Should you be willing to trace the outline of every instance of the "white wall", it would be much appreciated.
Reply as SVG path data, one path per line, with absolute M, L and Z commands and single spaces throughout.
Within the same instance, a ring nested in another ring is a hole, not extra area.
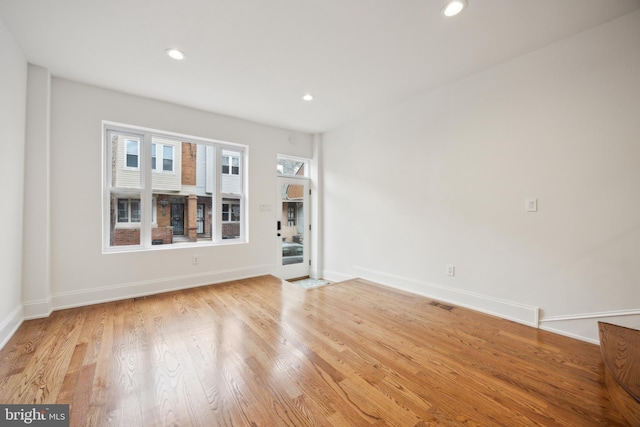
M 268 273 L 275 267 L 277 258 L 276 215 L 276 157 L 278 153 L 304 157 L 312 156 L 312 137 L 241 120 L 54 78 L 52 83 L 51 140 L 51 290 L 54 308 L 85 304 Z M 101 160 L 102 120 L 122 123 L 249 145 L 249 223 L 250 243 L 212 247 L 162 248 L 153 251 L 102 254 Z M 260 211 L 260 205 L 271 205 L 271 211 Z M 193 266 L 191 258 L 197 254 L 200 263 Z
M 360 276 L 537 326 L 537 307 L 543 327 L 590 341 L 597 341 L 596 319 L 609 319 L 630 326 L 640 327 L 640 37 L 640 11 L 374 114 L 323 135 L 324 233 L 324 276 L 335 279 Z M 526 213 L 523 206 L 527 197 L 538 198 L 538 213 Z M 446 264 L 456 265 L 456 277 L 446 276 Z M 570 320 L 585 314 L 589 319 Z
M 24 318 L 38 317 L 50 313 L 51 309 L 50 266 L 50 156 L 50 96 L 51 76 L 47 69 L 30 64 L 28 68 L 27 91 L 25 168 L 24 186 L 25 198 L 24 205 L 23 270 L 22 290 L 23 300 L 27 302 L 24 307 Z
M 22 321 L 21 287 L 22 275 L 23 197 L 24 193 L 23 187 L 25 140 L 25 125 L 27 62 L 4 24 L 0 19 L 0 50 L 2 57 L 0 64 L 0 142 L 2 149 L 0 159 L 0 198 L 2 202 L 0 212 L 0 223 L 3 229 L 0 245 L 0 285 L 3 293 L 0 299 L 0 349 Z

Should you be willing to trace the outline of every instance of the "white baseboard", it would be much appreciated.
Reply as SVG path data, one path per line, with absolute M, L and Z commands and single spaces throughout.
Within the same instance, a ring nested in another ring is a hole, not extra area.
M 540 324 L 539 329 L 549 332 L 568 337 L 587 342 L 598 345 L 599 341 L 597 337 L 592 337 L 584 333 L 584 331 L 580 332 L 573 332 L 570 330 L 547 326 L 548 325 Z M 595 326 L 597 329 L 597 322 L 593 322 Z
M 52 305 L 54 310 L 90 305 L 119 300 L 150 295 L 237 280 L 271 274 L 272 264 L 240 269 L 234 269 L 159 279 L 98 288 L 87 289 L 79 291 L 58 293 L 53 295 Z
M 24 318 L 22 304 L 13 310 L 7 317 L 0 322 L 0 348 L 1 350 L 18 329 L 22 323 Z
M 637 329 L 640 329 L 640 309 L 629 309 L 625 310 L 621 310 L 554 316 L 545 316 L 540 319 L 540 329 L 545 330 L 595 344 L 599 344 L 598 321 L 602 321 Z
M 354 266 L 353 268 L 359 277 L 391 287 L 434 299 L 506 319 L 537 328 L 538 324 L 539 308 L 525 305 L 461 290 L 455 289 L 437 284 L 375 271 L 364 267 Z
M 351 276 L 333 271 L 327 270 L 323 270 L 321 277 L 326 280 L 328 280 L 332 282 L 340 282 L 355 278 L 353 277 L 355 276 Z
M 28 320 L 47 317 L 51 314 L 52 310 L 52 302 L 51 298 L 48 299 L 35 301 L 25 302 L 23 310 L 24 316 L 24 320 Z

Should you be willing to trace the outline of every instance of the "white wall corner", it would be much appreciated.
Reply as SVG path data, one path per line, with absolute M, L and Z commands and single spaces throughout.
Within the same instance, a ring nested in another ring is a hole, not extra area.
M 539 323 L 539 308 L 465 291 L 450 288 L 437 284 L 389 274 L 358 266 L 352 267 L 359 277 L 394 288 L 481 312 L 526 325 L 537 328 Z
M 53 312 L 52 300 L 50 296 L 49 298 L 41 300 L 35 301 L 29 301 L 24 303 L 23 312 L 24 320 L 28 320 L 40 318 L 46 318 Z
M 25 164 L 25 181 L 22 279 L 22 291 L 25 315 L 29 318 L 46 317 L 51 311 L 51 253 L 51 249 L 50 143 L 51 94 L 51 75 L 49 69 L 29 64 L 28 69 L 27 92 Z
M 0 324 L 0 348 L 1 350 L 15 333 L 22 323 L 24 319 L 23 310 L 23 306 L 17 306 Z
M 323 196 L 322 175 L 322 134 L 313 134 L 313 156 L 311 160 L 310 176 L 311 180 L 310 184 L 312 192 L 311 197 L 311 222 L 312 226 L 311 233 L 311 257 L 312 265 L 310 271 L 310 277 L 319 279 L 322 278 L 323 260 L 323 244 L 322 240 L 323 220 L 322 214 L 323 210 L 322 203 Z

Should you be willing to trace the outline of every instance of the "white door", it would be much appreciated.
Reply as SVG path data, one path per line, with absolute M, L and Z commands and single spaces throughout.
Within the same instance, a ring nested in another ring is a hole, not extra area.
M 279 271 L 278 276 L 283 279 L 289 279 L 309 276 L 310 269 L 309 242 L 309 179 L 278 177 L 278 186 L 279 206 L 277 228 L 276 232 L 278 240 Z

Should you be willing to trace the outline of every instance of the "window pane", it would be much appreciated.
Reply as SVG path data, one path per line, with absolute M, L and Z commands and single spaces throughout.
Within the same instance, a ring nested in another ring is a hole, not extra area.
M 153 198 L 155 202 L 153 209 L 156 212 L 154 224 L 152 227 L 152 245 L 168 244 L 172 244 L 174 240 L 173 229 L 171 222 L 172 218 L 171 211 L 171 202 L 173 199 L 169 195 L 160 193 L 154 193 Z
M 119 197 L 112 193 L 110 207 L 110 227 L 109 240 L 110 246 L 123 246 L 140 245 L 140 230 L 139 226 L 133 226 L 128 222 L 129 214 L 129 199 L 125 197 Z
M 126 140 L 126 166 L 133 168 L 138 168 L 139 164 L 138 165 L 139 151 L 139 142 L 134 140 Z
M 131 222 L 140 222 L 141 212 L 141 207 L 140 200 L 138 199 L 132 199 L 131 201 L 130 199 L 131 217 Z
M 109 168 L 110 179 L 109 186 L 113 188 L 141 188 L 141 175 L 138 167 L 138 158 L 140 138 L 135 137 L 116 132 L 109 132 L 109 141 L 110 145 L 107 152 L 108 162 L 106 166 Z M 127 163 L 133 164 L 134 168 L 128 167 Z
M 242 181 L 240 173 L 240 169 L 242 154 L 243 153 L 230 150 L 223 150 L 222 155 L 222 161 L 223 167 L 221 180 L 222 188 L 222 193 L 227 194 L 242 194 Z
M 207 154 L 208 145 L 185 141 L 179 141 L 153 136 L 158 146 L 157 151 L 162 170 L 152 173 L 152 181 L 155 218 L 152 229 L 152 245 L 177 245 L 190 242 L 212 241 L 215 235 L 213 200 L 213 177 L 215 166 L 213 156 Z M 165 173 L 172 171 L 178 173 Z
M 222 239 L 233 239 L 240 238 L 241 234 L 241 224 L 240 220 L 241 216 L 241 209 L 240 200 L 234 199 L 223 199 L 222 208 Z
M 166 171 L 173 171 L 173 147 L 169 146 L 163 146 L 163 170 Z
M 175 165 L 179 165 L 181 161 L 182 146 L 181 142 L 164 138 L 154 135 L 152 138 L 152 157 L 155 152 L 156 160 L 152 159 L 152 188 L 154 192 L 163 193 L 180 192 L 183 185 L 191 185 L 195 184 L 183 182 L 183 177 L 179 174 L 171 174 L 165 172 L 174 172 Z M 186 159 L 186 163 L 190 166 L 193 164 L 193 159 Z M 188 170 L 196 170 L 192 168 Z
M 308 162 L 305 160 L 294 159 L 279 157 L 277 161 L 277 171 L 278 175 L 288 176 L 307 177 L 308 175 Z
M 306 228 L 304 222 L 304 200 L 305 186 L 298 184 L 282 184 L 281 190 L 282 204 L 280 219 L 282 226 L 280 231 L 282 239 L 282 249 L 283 253 L 282 260 L 282 265 L 298 264 L 303 262 L 304 254 L 304 248 L 303 244 L 305 236 Z
M 229 174 L 229 157 L 227 156 L 223 156 L 222 159 L 222 173 L 225 174 Z
M 118 199 L 118 215 L 117 213 L 118 222 L 128 222 L 128 200 L 126 199 Z
M 152 170 L 156 170 L 156 144 L 152 144 L 151 153 L 152 158 L 151 159 L 151 166 Z
M 197 234 L 204 234 L 205 230 L 205 205 L 201 204 L 198 204 L 197 209 L 197 213 L 196 217 L 197 223 Z

